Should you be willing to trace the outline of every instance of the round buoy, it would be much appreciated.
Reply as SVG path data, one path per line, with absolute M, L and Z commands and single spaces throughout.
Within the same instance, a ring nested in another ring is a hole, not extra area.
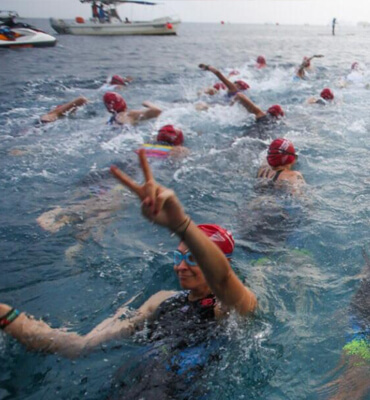
M 166 25 L 167 29 L 173 29 L 173 25 L 171 23 L 167 23 Z
M 82 24 L 86 22 L 85 21 L 83 17 L 79 17 L 79 16 L 75 18 L 76 23 Z

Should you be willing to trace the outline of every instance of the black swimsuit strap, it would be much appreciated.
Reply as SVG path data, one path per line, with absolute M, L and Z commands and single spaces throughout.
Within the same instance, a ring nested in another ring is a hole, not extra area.
M 279 172 L 278 170 L 272 179 L 273 182 L 276 182 L 278 179 L 280 175 L 283 171 L 284 170 L 279 170 Z

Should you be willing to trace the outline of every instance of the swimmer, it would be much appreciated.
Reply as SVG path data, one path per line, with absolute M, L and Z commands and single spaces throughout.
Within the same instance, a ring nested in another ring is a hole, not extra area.
M 267 66 L 265 57 L 261 55 L 257 57 L 256 64 L 256 68 L 259 69 L 265 68 Z
M 254 114 L 256 118 L 256 122 L 263 123 L 271 122 L 276 121 L 280 118 L 284 116 L 285 114 L 283 110 L 280 105 L 273 105 L 265 112 L 250 100 L 245 94 L 241 93 L 237 93 L 234 98 L 234 102 L 239 102 L 249 113 Z
M 312 97 L 307 100 L 308 105 L 309 104 L 313 104 L 326 105 L 333 101 L 334 99 L 334 95 L 330 88 L 325 88 L 321 91 L 320 96 L 320 98 Z
M 99 90 L 104 91 L 108 91 L 121 90 L 128 85 L 133 81 L 133 78 L 129 76 L 125 77 L 121 77 L 120 75 L 113 75 L 110 80 L 105 83 Z
M 158 340 L 168 340 L 171 346 L 175 334 L 180 340 L 181 351 L 189 348 L 191 339 L 199 331 L 204 340 L 204 329 L 209 325 L 214 328 L 217 321 L 227 316 L 232 309 L 241 316 L 249 315 L 255 311 L 257 303 L 255 294 L 242 283 L 231 267 L 231 259 L 234 248 L 234 240 L 231 233 L 217 225 L 206 224 L 196 225 L 184 210 L 174 191 L 158 184 L 154 179 L 143 149 L 138 153 L 145 180 L 141 185 L 134 181 L 115 166 L 110 167 L 112 174 L 138 197 L 143 215 L 151 222 L 167 228 L 179 238 L 179 243 L 174 253 L 174 271 L 183 290 L 179 293 L 172 291 L 160 291 L 153 295 L 132 315 L 124 319 L 120 319 L 127 309 L 125 305 L 117 311 L 115 315 L 103 321 L 89 333 L 84 335 L 62 329 L 53 329 L 49 325 L 5 304 L 0 304 L 0 328 L 31 350 L 59 354 L 66 357 L 74 358 L 86 353 L 109 340 L 122 340 L 143 329 L 151 329 L 149 336 L 152 343 Z M 166 349 L 170 352 L 174 349 L 170 346 Z
M 183 133 L 180 129 L 176 128 L 172 125 L 165 125 L 159 129 L 156 139 L 156 143 L 152 143 L 144 144 L 142 147 L 144 150 L 147 157 L 162 158 L 166 158 L 170 157 L 173 159 L 181 159 L 189 155 L 190 151 L 185 147 L 183 145 L 184 141 L 184 137 Z M 138 153 L 139 150 L 135 151 Z
M 342 371 L 341 375 L 321 388 L 320 392 L 329 396 L 325 397 L 331 400 L 345 400 L 349 399 L 354 400 L 368 399 L 370 394 L 370 289 L 370 260 L 368 255 L 363 249 L 363 256 L 365 260 L 365 266 L 361 274 L 361 283 L 350 304 L 350 322 L 352 330 L 352 334 L 348 339 L 344 347 L 340 364 L 333 372 L 337 373 L 339 369 Z
M 84 105 L 88 102 L 86 98 L 82 96 L 80 96 L 75 99 L 65 104 L 57 106 L 57 107 L 52 110 L 48 113 L 40 117 L 40 121 L 43 123 L 48 123 L 53 122 L 62 117 L 69 114 L 74 112 L 80 107 Z
M 306 71 L 311 68 L 311 60 L 315 58 L 320 58 L 324 57 L 323 55 L 319 54 L 318 55 L 314 55 L 308 58 L 306 57 L 304 57 L 303 61 L 296 72 L 296 77 L 300 78 L 301 79 L 305 79 L 306 77 Z
M 161 114 L 162 110 L 155 105 L 147 101 L 143 102 L 142 105 L 146 108 L 143 110 L 127 110 L 127 106 L 125 101 L 121 95 L 117 93 L 113 92 L 106 92 L 103 97 L 104 104 L 109 112 L 113 114 L 108 123 L 110 124 L 127 125 L 134 125 L 141 121 L 156 118 Z
M 293 193 L 298 193 L 301 188 L 305 184 L 305 180 L 300 172 L 292 170 L 293 165 L 296 163 L 298 156 L 293 145 L 289 140 L 282 138 L 277 138 L 269 146 L 266 159 L 267 163 L 260 167 L 257 174 L 257 178 L 267 179 L 274 183 L 275 186 L 284 183 L 288 183 Z
M 199 64 L 199 68 L 200 68 L 205 71 L 209 71 L 213 73 L 221 81 L 223 85 L 220 85 L 220 89 L 218 89 L 216 93 L 221 89 L 225 87 L 225 91 L 227 88 L 227 94 L 230 98 L 242 91 L 248 90 L 250 87 L 247 83 L 242 80 L 237 80 L 234 82 L 232 82 L 219 71 L 215 68 L 209 65 L 201 64 Z

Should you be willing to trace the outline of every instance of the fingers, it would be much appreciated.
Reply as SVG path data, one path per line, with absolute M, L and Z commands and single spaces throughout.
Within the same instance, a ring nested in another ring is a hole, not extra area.
M 139 157 L 141 166 L 145 179 L 146 182 L 153 181 L 154 181 L 153 175 L 150 167 L 145 154 L 145 150 L 144 149 L 140 149 L 138 152 Z
M 110 168 L 111 173 L 125 186 L 135 193 L 141 198 L 142 196 L 141 186 L 139 185 L 130 178 L 124 173 L 116 166 L 112 165 Z

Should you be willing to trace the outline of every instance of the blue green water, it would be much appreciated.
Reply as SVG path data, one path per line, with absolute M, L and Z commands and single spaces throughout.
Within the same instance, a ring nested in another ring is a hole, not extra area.
M 192 156 L 180 163 L 154 162 L 153 169 L 160 182 L 175 189 L 188 212 L 196 222 L 215 222 L 232 230 L 237 243 L 233 264 L 238 274 L 257 294 L 261 310 L 256 321 L 239 321 L 233 316 L 226 322 L 225 335 L 230 339 L 220 350 L 221 360 L 202 375 L 200 382 L 194 380 L 211 399 L 317 399 L 317 387 L 327 382 L 327 375 L 337 364 L 349 329 L 347 307 L 359 283 L 358 275 L 363 265 L 361 249 L 369 245 L 369 126 L 367 73 L 362 81 L 340 89 L 336 83 L 349 73 L 353 60 L 368 64 L 368 31 L 357 28 L 342 28 L 335 38 L 330 35 L 329 27 L 304 27 L 182 24 L 177 37 L 129 37 L 101 38 L 58 36 L 58 46 L 48 49 L 0 50 L 0 167 L 1 208 L 0 212 L 1 262 L 0 300 L 45 320 L 56 327 L 65 326 L 82 334 L 86 333 L 134 295 L 139 295 L 134 305 L 138 305 L 158 290 L 178 288 L 168 252 L 178 244 L 167 232 L 148 223 L 139 214 L 139 206 L 131 194 L 124 192 L 122 206 L 101 224 L 83 225 L 83 219 L 53 234 L 42 230 L 36 222 L 37 216 L 57 206 L 66 207 L 88 197 L 86 177 L 118 160 L 125 161 L 134 177 L 140 177 L 133 150 L 152 137 L 161 125 L 171 123 L 183 129 Z M 272 216 L 267 209 L 253 207 L 260 194 L 255 189 L 255 177 L 265 143 L 244 136 L 254 121 L 241 107 L 217 105 L 206 112 L 196 112 L 194 108 L 198 90 L 216 82 L 213 77 L 196 68 L 201 61 L 226 70 L 238 69 L 251 87 L 249 95 L 262 109 L 279 102 L 286 112 L 286 118 L 271 135 L 284 136 L 293 141 L 299 152 L 298 167 L 309 185 L 303 204 L 289 204 L 289 210 L 294 216 L 292 226 L 271 227 L 266 241 L 253 231 L 253 225 Z M 3 335 L 0 339 L 0 399 L 105 399 L 110 392 L 113 379 L 119 368 L 137 354 L 138 345 L 129 340 L 107 345 L 88 356 L 73 362 L 56 357 L 28 352 L 21 346 Z M 101 101 L 100 86 L 114 73 L 133 76 L 135 80 L 123 93 L 129 108 L 138 108 L 147 98 L 165 110 L 158 120 L 144 123 L 126 132 L 105 125 L 109 117 Z M 52 108 L 82 94 L 91 102 L 73 116 L 41 128 L 34 126 L 38 116 Z M 326 56 L 313 62 L 315 70 L 306 82 L 293 82 L 294 67 L 306 56 L 319 53 Z M 336 95 L 335 103 L 326 107 L 307 106 L 304 101 L 329 86 Z M 254 59 L 264 53 L 269 67 L 260 71 L 254 70 Z M 71 255 L 70 250 L 82 235 L 85 240 L 82 248 Z M 31 22 L 50 31 L 45 20 Z M 14 156 L 14 150 L 22 150 L 22 155 Z

